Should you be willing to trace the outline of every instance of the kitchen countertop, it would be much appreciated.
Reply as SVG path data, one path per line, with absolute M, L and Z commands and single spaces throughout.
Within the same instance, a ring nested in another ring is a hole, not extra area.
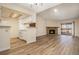
M 0 26 L 0 28 L 10 28 L 12 26 Z

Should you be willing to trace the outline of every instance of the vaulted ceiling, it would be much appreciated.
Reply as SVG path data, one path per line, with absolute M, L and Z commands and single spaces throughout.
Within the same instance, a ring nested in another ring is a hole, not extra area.
M 48 20 L 64 20 L 78 18 L 79 16 L 79 4 L 77 3 L 65 3 L 58 5 L 54 7 L 48 9 L 38 14 L 40 16 Z
M 25 4 L 27 3 L 19 3 L 21 4 L 17 4 L 19 5 L 27 8 L 31 10 L 36 13 L 39 13 L 45 10 L 55 6 L 60 4 L 62 3 L 33 3 L 27 4 L 29 3 Z
M 35 3 L 31 4 L 25 3 L 3 3 L 1 4 L 0 5 L 0 6 L 4 8 L 1 9 L 0 7 L 0 10 L 4 9 L 3 10 L 2 12 L 1 10 L 1 12 L 3 17 L 8 18 L 13 18 L 11 17 L 18 18 L 21 16 L 24 16 L 23 13 L 27 16 L 25 17 L 35 14 L 33 13 L 38 13 L 43 12 L 43 11 L 55 6 L 61 4 L 59 3 L 51 3 L 53 4 L 47 3 Z M 15 16 L 17 16 L 17 17 L 13 17 Z M 14 16 L 13 16 L 13 15 L 14 15 Z
M 8 8 L 11 9 L 11 10 L 8 11 L 8 9 L 7 10 L 4 8 L 3 12 L 4 11 L 3 15 L 4 13 L 4 16 L 8 17 L 7 16 L 13 17 L 9 15 L 13 15 L 11 14 L 15 15 L 13 14 L 17 13 L 19 15 L 16 17 L 19 17 L 21 13 L 23 13 L 27 16 L 29 16 L 33 14 L 33 13 L 37 13 L 37 16 L 39 16 L 45 19 L 50 20 L 62 20 L 71 19 L 78 18 L 79 16 L 79 4 L 77 3 L 36 3 L 32 4 L 24 3 L 13 3 L 9 4 L 8 2 L 7 4 L 3 3 L 5 4 L 0 4 L 1 6 L 6 7 Z M 12 10 L 12 9 L 15 10 L 14 12 L 12 12 Z M 17 11 L 18 12 L 15 12 L 16 11 Z

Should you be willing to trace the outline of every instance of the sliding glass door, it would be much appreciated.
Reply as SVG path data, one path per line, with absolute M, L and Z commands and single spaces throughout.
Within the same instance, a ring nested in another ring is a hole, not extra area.
M 68 35 L 72 35 L 73 26 L 72 23 L 62 23 L 61 26 L 61 34 Z

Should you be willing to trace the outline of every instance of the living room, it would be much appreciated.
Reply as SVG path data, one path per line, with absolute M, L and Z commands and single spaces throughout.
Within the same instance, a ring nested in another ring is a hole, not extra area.
M 78 28 L 79 24 L 79 5 L 77 2 L 76 4 L 74 3 L 70 4 L 72 3 L 41 3 L 37 4 L 39 3 L 31 4 L 23 3 L 17 4 L 19 3 L 10 4 L 6 3 L 8 4 L 3 3 L 5 4 L 1 4 L 1 13 L 2 11 L 1 18 L 0 26 L 1 30 L 2 30 L 2 28 L 5 28 L 6 29 L 5 32 L 9 32 L 11 34 L 8 37 L 8 39 L 4 38 L 4 36 L 6 37 L 8 35 L 3 34 L 3 36 L 0 37 L 1 38 L 0 41 L 1 42 L 0 45 L 1 48 L 0 49 L 1 53 L 0 51 L 1 56 L 2 54 L 9 55 L 23 55 L 21 54 L 26 55 L 26 54 L 29 55 L 59 55 L 64 54 L 62 55 L 69 54 L 79 54 L 79 48 L 78 44 L 79 40 L 78 41 L 79 37 L 79 26 Z M 6 40 L 1 39 L 3 38 Z M 8 21 L 8 23 L 5 22 Z M 3 32 L 1 31 L 1 33 Z

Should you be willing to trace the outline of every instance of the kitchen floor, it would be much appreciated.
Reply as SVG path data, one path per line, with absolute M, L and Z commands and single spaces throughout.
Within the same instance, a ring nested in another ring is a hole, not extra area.
M 20 47 L 26 45 L 26 42 L 25 41 L 21 39 L 18 39 L 14 38 L 16 39 L 11 39 L 10 43 L 11 41 L 10 45 L 11 43 L 11 49 L 15 49 Z

